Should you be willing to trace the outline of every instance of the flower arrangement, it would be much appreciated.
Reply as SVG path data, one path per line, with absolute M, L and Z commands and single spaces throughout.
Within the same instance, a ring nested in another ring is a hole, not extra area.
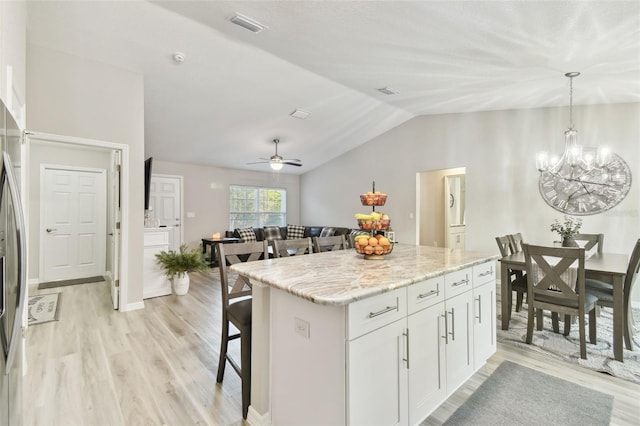
M 558 219 L 556 219 L 549 229 L 559 234 L 562 238 L 564 240 L 572 238 L 579 233 L 580 229 L 582 225 L 582 219 L 568 216 L 564 215 L 564 222 L 560 223 Z

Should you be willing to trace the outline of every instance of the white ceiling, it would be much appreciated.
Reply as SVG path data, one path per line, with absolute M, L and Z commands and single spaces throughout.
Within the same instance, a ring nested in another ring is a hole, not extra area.
M 304 167 L 285 166 L 284 173 L 303 173 L 418 115 L 559 106 L 568 105 L 568 82 L 563 73 L 577 70 L 583 74 L 574 81 L 574 104 L 640 102 L 640 1 L 139 1 L 28 1 L 28 42 L 143 73 L 145 84 L 145 154 L 158 159 L 263 171 L 270 170 L 266 164 L 245 164 L 273 154 L 273 138 L 280 138 L 279 153 L 286 158 L 300 158 Z M 230 23 L 229 18 L 238 12 L 269 27 L 257 34 Z M 288 116 L 296 107 L 312 113 L 303 121 Z M 375 89 L 389 86 L 400 92 L 387 97 Z M 185 54 L 184 63 L 176 64 L 171 57 L 176 50 Z

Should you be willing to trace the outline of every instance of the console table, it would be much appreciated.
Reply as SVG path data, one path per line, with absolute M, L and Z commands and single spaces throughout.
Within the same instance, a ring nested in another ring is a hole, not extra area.
M 222 238 L 218 239 L 206 238 L 202 238 L 202 252 L 205 256 L 207 252 L 207 247 L 210 247 L 210 267 L 214 267 L 218 266 L 217 257 L 217 245 L 219 244 L 236 243 L 241 242 L 239 238 L 229 237 L 231 238 Z

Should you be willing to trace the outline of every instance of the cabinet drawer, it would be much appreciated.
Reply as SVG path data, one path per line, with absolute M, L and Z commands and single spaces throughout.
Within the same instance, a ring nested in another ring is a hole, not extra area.
M 374 330 L 406 316 L 407 309 L 406 288 L 403 287 L 380 295 L 362 300 L 348 305 L 348 324 L 347 328 L 349 340 Z
M 491 261 L 479 265 L 473 266 L 473 286 L 476 287 L 482 284 L 492 281 L 496 280 L 496 270 L 495 261 Z
M 444 300 L 444 276 L 430 279 L 408 286 L 408 314 L 412 314 L 420 310 L 431 306 Z
M 164 231 L 160 231 L 156 232 L 145 232 L 144 237 L 144 246 L 164 245 L 169 243 L 169 237 L 168 232 Z
M 457 295 L 469 290 L 472 288 L 472 268 L 467 268 L 462 270 L 450 273 L 445 275 L 445 298 L 450 298 Z

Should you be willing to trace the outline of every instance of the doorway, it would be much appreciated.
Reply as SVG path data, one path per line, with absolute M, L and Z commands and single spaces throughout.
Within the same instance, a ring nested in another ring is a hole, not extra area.
M 457 191 L 453 196 L 453 205 L 451 202 L 452 198 L 451 185 L 450 186 L 448 176 L 464 176 L 466 172 L 466 167 L 457 167 L 459 168 L 444 169 L 421 172 L 416 173 L 416 204 L 417 208 L 416 239 L 419 245 L 442 247 L 461 248 L 464 244 L 465 215 L 461 214 L 462 222 L 456 221 L 453 227 L 449 214 L 452 209 L 459 209 L 458 206 L 465 205 L 465 191 Z
M 183 239 L 182 223 L 183 211 L 183 203 L 182 199 L 183 185 L 183 177 L 176 175 L 152 174 L 149 202 L 152 217 L 160 227 L 169 227 L 173 229 L 169 233 L 169 247 L 173 250 L 178 251 Z
M 41 252 L 40 247 L 45 245 L 44 239 L 41 235 L 41 230 L 46 234 L 47 227 L 41 219 L 40 214 L 41 194 L 45 189 L 41 181 L 41 164 L 65 164 L 64 169 L 90 171 L 103 170 L 105 182 L 106 202 L 100 204 L 101 213 L 105 218 L 104 225 L 100 225 L 104 239 L 100 242 L 104 255 L 101 255 L 103 262 L 102 271 L 95 275 L 103 275 L 111 287 L 111 302 L 114 309 L 127 310 L 127 294 L 128 248 L 126 242 L 128 238 L 128 181 L 129 147 L 122 144 L 50 134 L 27 132 L 26 142 L 29 155 L 27 178 L 31 182 L 27 206 L 32 211 L 28 214 L 29 228 L 33 230 L 29 235 L 28 271 L 30 283 L 38 283 L 44 281 L 45 273 L 42 267 Z M 48 227 L 53 230 L 58 228 Z

